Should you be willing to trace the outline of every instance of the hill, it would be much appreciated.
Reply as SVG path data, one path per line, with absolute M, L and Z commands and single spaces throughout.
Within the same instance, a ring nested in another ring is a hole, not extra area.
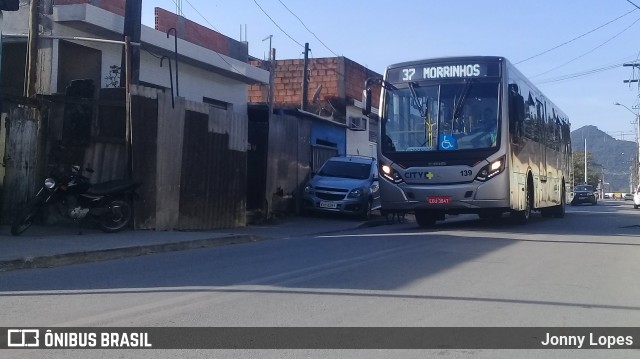
M 612 137 L 599 129 L 595 126 L 590 125 L 579 128 L 571 132 L 571 138 L 573 151 L 583 153 L 586 139 L 587 152 L 591 154 L 594 162 L 593 169 L 587 168 L 587 171 L 595 170 L 604 173 L 605 182 L 611 183 L 605 187 L 605 192 L 629 192 L 631 188 L 635 187 L 637 180 L 632 180 L 632 173 L 636 173 L 634 167 L 637 156 L 638 148 L 635 141 L 619 140 Z M 584 181 L 581 179 L 575 179 L 576 183 Z

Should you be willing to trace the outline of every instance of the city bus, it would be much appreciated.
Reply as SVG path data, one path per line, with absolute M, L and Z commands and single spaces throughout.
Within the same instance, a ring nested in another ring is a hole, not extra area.
M 564 217 L 571 162 L 570 123 L 568 117 L 504 57 L 474 56 L 442 58 L 406 62 L 388 66 L 382 79 L 367 79 L 363 96 L 363 114 L 371 115 L 372 86 L 380 85 L 378 164 L 382 212 L 402 214 L 413 212 L 420 227 L 431 226 L 449 214 L 475 214 L 484 219 L 499 219 L 507 212 L 517 223 L 527 223 L 533 210 L 538 211 L 545 217 Z

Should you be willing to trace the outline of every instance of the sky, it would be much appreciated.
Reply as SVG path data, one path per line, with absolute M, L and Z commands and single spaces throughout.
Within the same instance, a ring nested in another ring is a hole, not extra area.
M 573 130 L 592 124 L 617 139 L 635 140 L 637 126 L 635 122 L 640 88 L 637 83 L 625 84 L 624 80 L 640 78 L 640 70 L 622 64 L 640 62 L 640 8 L 640 0 L 489 0 L 485 1 L 467 0 L 438 1 L 434 0 L 326 0 L 314 2 L 303 0 L 143 0 L 142 23 L 154 27 L 154 7 L 160 7 L 175 13 L 179 7 L 184 17 L 234 39 L 248 41 L 250 55 L 259 58 L 268 58 L 270 42 L 278 60 L 303 58 L 304 43 L 309 42 L 312 58 L 344 56 L 382 75 L 388 65 L 399 62 L 445 56 L 484 55 L 506 57 L 552 101 L 568 115 Z M 616 102 L 626 106 L 615 106 Z

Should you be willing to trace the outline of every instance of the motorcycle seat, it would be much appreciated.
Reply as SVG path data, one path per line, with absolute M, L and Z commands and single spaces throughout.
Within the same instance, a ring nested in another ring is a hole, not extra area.
M 112 194 L 123 193 L 135 189 L 140 184 L 132 180 L 124 179 L 122 180 L 114 180 L 96 184 L 92 185 L 87 192 L 87 194 L 94 195 L 108 195 Z

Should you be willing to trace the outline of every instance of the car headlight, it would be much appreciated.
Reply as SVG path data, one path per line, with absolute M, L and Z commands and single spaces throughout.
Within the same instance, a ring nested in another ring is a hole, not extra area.
M 313 191 L 313 187 L 309 184 L 307 184 L 304 189 L 305 194 L 306 193 L 309 193 Z
M 46 178 L 44 184 L 44 185 L 46 188 L 51 190 L 52 189 L 55 187 L 56 183 L 55 179 L 51 178 Z
M 357 198 L 361 197 L 364 193 L 364 189 L 362 188 L 358 188 L 350 191 L 350 192 L 348 195 L 349 198 Z

